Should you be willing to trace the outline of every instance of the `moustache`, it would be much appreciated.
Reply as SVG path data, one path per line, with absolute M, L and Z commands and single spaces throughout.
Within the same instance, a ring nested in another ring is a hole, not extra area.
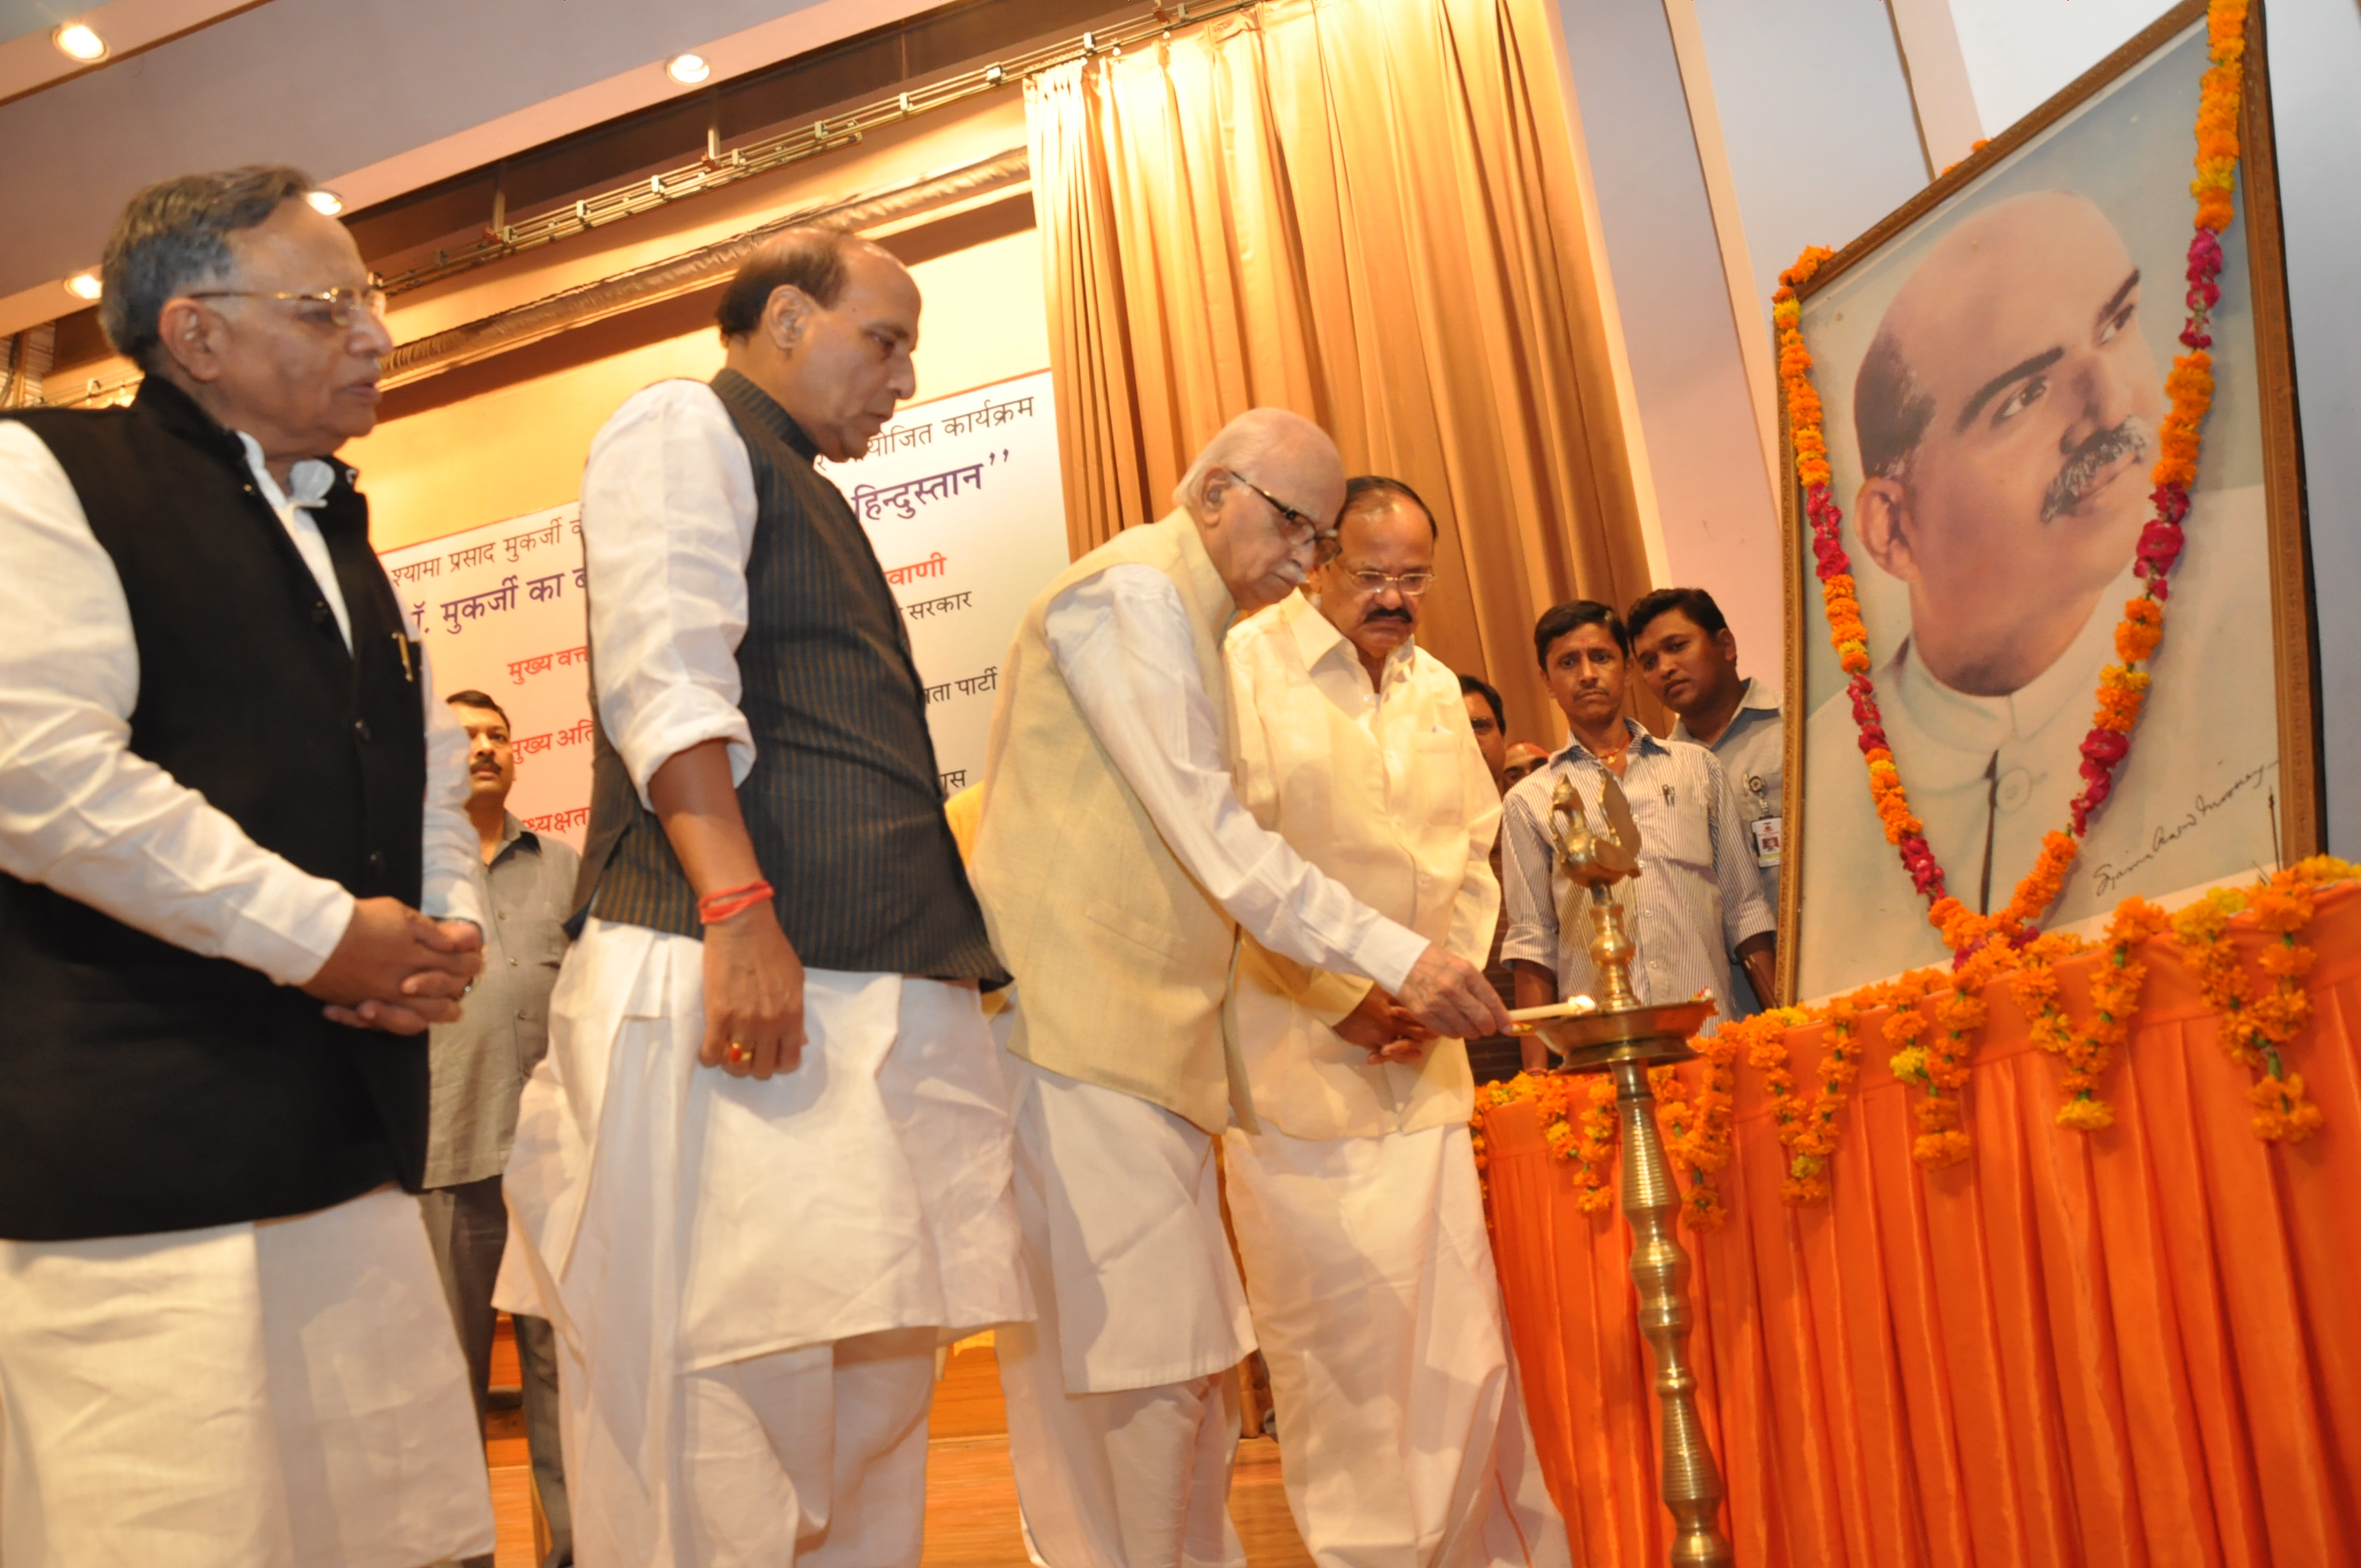
M 2040 520 L 2046 524 L 2079 505 L 2094 487 L 2103 472 L 2126 455 L 2136 461 L 2145 456 L 2149 442 L 2142 421 L 2131 416 L 2116 426 L 2089 437 L 2075 448 L 2045 491 Z
M 1381 620 L 1398 620 L 1406 626 L 1413 624 L 1411 616 L 1404 609 L 1375 609 L 1364 615 L 1363 625 Z

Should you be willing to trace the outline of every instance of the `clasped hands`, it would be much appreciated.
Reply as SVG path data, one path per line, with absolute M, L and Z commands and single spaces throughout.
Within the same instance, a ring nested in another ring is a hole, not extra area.
M 302 990 L 328 1003 L 324 1014 L 337 1023 L 399 1035 L 416 1035 L 433 1025 L 455 1022 L 461 1016 L 460 1001 L 482 968 L 482 932 L 470 921 L 437 921 L 390 896 L 358 900 L 335 949 Z
M 1427 1042 L 1441 1036 L 1469 1039 L 1509 1031 L 1511 1021 L 1481 971 L 1463 959 L 1430 944 L 1405 978 L 1398 998 L 1373 985 L 1354 1010 L 1334 1026 L 1340 1036 L 1367 1051 L 1370 1063 L 1414 1061 L 1422 1054 Z

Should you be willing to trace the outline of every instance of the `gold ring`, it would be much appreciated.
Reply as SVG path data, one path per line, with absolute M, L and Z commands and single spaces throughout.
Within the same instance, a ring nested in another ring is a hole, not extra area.
M 740 1042 L 733 1040 L 728 1044 L 726 1055 L 728 1060 L 733 1063 L 751 1061 L 752 1053 Z

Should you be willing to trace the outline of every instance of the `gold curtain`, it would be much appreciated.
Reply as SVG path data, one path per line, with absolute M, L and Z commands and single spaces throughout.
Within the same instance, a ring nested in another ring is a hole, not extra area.
M 1060 66 L 1027 83 L 1035 202 L 1045 258 L 1071 547 L 1078 554 L 1163 510 L 1191 456 L 1226 420 L 1257 404 L 1290 407 L 1333 433 L 1350 471 L 1388 473 L 1414 486 L 1436 512 L 1442 572 L 1420 639 L 1453 668 L 1488 675 L 1509 698 L 1513 736 L 1545 740 L 1560 732 L 1531 651 L 1531 625 L 1542 608 L 1578 594 L 1623 607 L 1651 585 L 1611 375 L 1546 0 L 1275 0 L 1144 49 Z

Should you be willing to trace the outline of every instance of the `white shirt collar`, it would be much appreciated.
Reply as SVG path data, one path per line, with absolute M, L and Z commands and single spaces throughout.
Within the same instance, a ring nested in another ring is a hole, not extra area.
M 1367 674 L 1357 647 L 1301 591 L 1289 601 L 1283 613 L 1307 670 L 1317 666 L 1323 658 L 1336 658 Z M 1381 671 L 1383 685 L 1406 675 L 1415 657 L 1415 637 L 1403 642 L 1389 655 Z
M 1979 696 L 1955 690 L 1937 678 L 1915 654 L 1915 640 L 1897 652 L 1898 695 L 1916 728 L 1955 748 L 1983 753 L 1998 751 L 2006 741 L 2031 739 L 2078 698 L 2090 698 L 2095 672 L 2106 662 L 2121 605 L 2133 590 L 2134 577 L 2128 569 L 2102 593 L 2079 636 L 2048 667 L 2015 692 L 2001 696 Z
M 243 445 L 251 473 L 265 499 L 281 513 L 291 509 L 313 510 L 324 505 L 335 481 L 335 470 L 327 461 L 316 458 L 299 459 L 291 467 L 289 490 L 282 490 L 268 467 L 263 449 L 256 439 L 243 431 L 233 432 Z

